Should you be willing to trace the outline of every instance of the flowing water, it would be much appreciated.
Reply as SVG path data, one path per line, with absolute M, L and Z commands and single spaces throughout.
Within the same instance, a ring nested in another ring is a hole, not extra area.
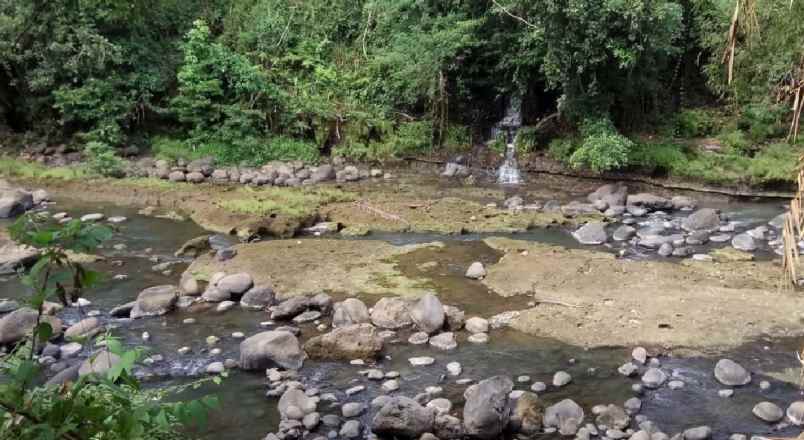
M 137 371 L 149 387 L 160 387 L 182 383 L 198 375 L 212 359 L 204 340 L 209 335 L 220 336 L 223 353 L 213 359 L 237 358 L 239 341 L 230 336 L 232 332 L 257 333 L 267 314 L 236 308 L 220 315 L 208 309 L 174 313 L 163 317 L 132 321 L 111 319 L 107 315 L 109 308 L 133 300 L 141 289 L 160 284 L 175 284 L 189 261 L 177 260 L 172 254 L 184 241 L 204 233 L 196 224 L 141 216 L 132 208 L 60 200 L 50 211 L 67 211 L 76 216 L 91 212 L 129 217 L 102 251 L 107 260 L 97 264 L 98 269 L 110 274 L 125 273 L 129 278 L 123 281 L 108 280 L 85 295 L 93 304 L 86 310 L 100 310 L 104 319 L 131 345 L 144 345 L 165 358 Z M 474 345 L 459 338 L 459 350 L 438 353 L 429 348 L 401 343 L 391 345 L 378 367 L 401 372 L 401 394 L 413 396 L 432 384 L 442 386 L 446 397 L 459 399 L 465 388 L 444 377 L 446 362 L 459 361 L 464 367 L 463 377 L 480 379 L 499 374 L 510 376 L 529 375 L 533 381 L 550 382 L 553 372 L 564 369 L 574 377 L 571 385 L 542 394 L 548 404 L 570 396 L 587 410 L 598 403 L 622 403 L 632 395 L 631 384 L 637 381 L 620 376 L 615 369 L 629 358 L 630 350 L 619 348 L 587 349 L 509 330 L 493 331 L 489 345 Z M 717 357 L 663 358 L 664 368 L 686 382 L 685 388 L 676 391 L 665 387 L 644 397 L 643 412 L 669 434 L 704 423 L 714 427 L 718 439 L 734 432 L 765 434 L 771 429 L 749 415 L 754 404 L 765 399 L 784 405 L 802 397 L 795 384 L 798 363 L 793 354 L 802 340 L 753 341 L 727 354 L 756 373 L 751 385 L 737 390 L 731 399 L 720 398 L 711 371 Z M 416 276 L 418 263 L 438 258 L 446 269 L 429 277 L 445 303 L 460 305 L 469 316 L 524 307 L 523 299 L 494 300 L 483 287 L 462 277 L 469 261 L 495 262 L 500 256 L 480 241 L 485 235 L 375 234 L 367 238 L 401 244 L 439 240 L 445 242 L 445 248 L 436 255 L 425 249 L 399 269 Z M 207 392 L 219 395 L 223 409 L 213 414 L 208 429 L 196 436 L 212 439 L 221 438 L 258 439 L 275 430 L 279 422 L 275 400 L 264 397 L 264 374 L 234 371 L 222 387 L 208 386 L 175 398 L 190 398 Z M 357 373 L 365 368 L 342 363 L 306 362 L 301 374 L 324 392 L 334 392 L 343 401 L 369 401 L 378 394 L 378 383 L 368 381 Z M 750 223 L 765 222 L 779 212 L 778 202 L 743 202 L 713 197 L 705 203 L 731 213 L 731 218 Z M 579 246 L 564 229 L 552 228 L 517 234 L 515 238 L 575 247 Z M 0 281 L 0 298 L 24 298 L 24 289 L 14 278 Z M 427 367 L 411 368 L 406 359 L 419 355 L 434 356 L 437 364 Z M 179 261 L 168 275 L 150 270 L 156 261 Z M 356 384 L 365 384 L 368 390 L 348 398 L 341 391 Z M 69 324 L 78 320 L 81 313 L 71 308 L 62 315 Z M 769 391 L 760 391 L 759 381 L 766 377 L 773 382 Z M 311 324 L 301 328 L 304 337 L 317 333 Z M 190 346 L 190 355 L 178 355 L 178 347 Z M 187 316 L 197 319 L 191 326 L 181 323 Z M 529 390 L 530 382 L 517 384 L 516 389 Z M 323 414 L 339 411 L 321 404 Z M 798 434 L 791 427 L 776 434 Z M 140 335 L 147 331 L 152 338 L 144 343 Z M 114 250 L 114 244 L 124 244 L 126 249 Z M 374 298 L 364 298 L 370 305 Z
M 518 185 L 523 182 L 516 158 L 516 149 L 514 143 L 509 143 L 506 148 L 505 159 L 503 163 L 498 170 L 497 175 L 497 182 L 504 185 Z

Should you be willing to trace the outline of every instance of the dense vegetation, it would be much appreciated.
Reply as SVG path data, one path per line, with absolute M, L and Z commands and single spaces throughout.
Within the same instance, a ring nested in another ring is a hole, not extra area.
M 136 0 L 128 2 L 97 0 L 0 0 L 0 124 L 28 138 L 87 145 L 98 169 L 110 168 L 116 149 L 134 145 L 166 157 L 214 155 L 226 163 L 259 162 L 274 159 L 317 160 L 323 153 L 367 160 L 431 153 L 449 153 L 482 143 L 512 97 L 521 97 L 524 123 L 531 127 L 555 111 L 561 115 L 549 130 L 523 130 L 523 150 L 541 150 L 571 166 L 601 171 L 631 167 L 702 177 L 696 170 L 753 168 L 751 182 L 764 183 L 787 178 L 778 167 L 797 154 L 797 147 L 786 141 L 793 112 L 789 111 L 804 74 L 804 49 L 797 35 L 804 35 L 804 2 L 775 0 L 303 0 Z M 722 148 L 709 156 L 700 153 L 698 146 L 678 139 L 715 137 Z
M 92 252 L 105 240 L 111 237 L 111 229 L 75 219 L 63 225 L 55 225 L 50 217 L 30 214 L 20 218 L 9 230 L 13 239 L 41 250 L 36 263 L 22 275 L 22 282 L 30 291 L 27 308 L 36 318 L 30 337 L 17 344 L 11 353 L 0 357 L 0 439 L 36 440 L 49 439 L 182 439 L 179 428 L 204 423 L 209 409 L 218 406 L 214 395 L 186 402 L 168 403 L 164 399 L 188 388 L 200 386 L 204 381 L 220 383 L 219 376 L 180 387 L 145 390 L 133 373 L 134 364 L 143 353 L 142 349 L 126 350 L 120 341 L 108 334 L 95 338 L 76 338 L 80 342 L 100 347 L 87 361 L 92 371 L 74 380 L 55 384 L 42 383 L 43 367 L 35 355 L 42 352 L 42 346 L 62 331 L 52 327 L 45 312 L 47 301 L 57 300 L 65 307 L 77 301 L 83 290 L 94 286 L 101 278 L 101 274 L 91 270 L 70 257 L 71 253 Z

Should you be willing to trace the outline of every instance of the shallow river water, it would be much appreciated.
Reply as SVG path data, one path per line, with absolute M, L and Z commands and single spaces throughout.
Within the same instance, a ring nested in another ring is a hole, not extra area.
M 221 315 L 212 311 L 178 312 L 163 317 L 131 321 L 108 318 L 110 308 L 134 300 L 141 289 L 160 284 L 175 284 L 190 260 L 180 262 L 168 276 L 151 270 L 156 256 L 160 262 L 175 260 L 173 253 L 186 241 L 205 232 L 192 222 L 145 217 L 132 208 L 59 200 L 48 211 L 66 211 L 75 217 L 91 212 L 128 217 L 101 252 L 107 259 L 96 266 L 110 275 L 127 274 L 125 281 L 107 280 L 84 296 L 93 303 L 83 311 L 96 310 L 129 344 L 147 346 L 152 354 L 160 354 L 165 359 L 138 370 L 148 386 L 159 387 L 183 382 L 201 374 L 210 361 L 237 358 L 239 341 L 230 336 L 234 331 L 251 335 L 261 330 L 259 322 L 267 320 L 267 314 L 235 308 Z M 639 380 L 618 375 L 617 367 L 630 359 L 630 348 L 607 348 L 590 350 L 510 330 L 493 331 L 489 345 L 470 344 L 459 338 L 459 349 L 444 352 L 405 343 L 392 344 L 378 368 L 400 371 L 401 394 L 412 396 L 435 384 L 444 388 L 445 396 L 460 399 L 465 387 L 444 376 L 446 362 L 459 361 L 464 367 L 462 378 L 481 379 L 500 374 L 515 378 L 521 375 L 530 376 L 531 382 L 517 383 L 515 389 L 529 390 L 533 380 L 549 383 L 554 372 L 564 369 L 574 377 L 572 383 L 560 389 L 551 388 L 539 396 L 551 404 L 569 396 L 589 413 L 593 404 L 622 403 L 634 395 L 630 386 Z M 751 407 L 761 400 L 771 400 L 784 408 L 792 401 L 801 399 L 795 350 L 801 347 L 801 340 L 757 340 L 726 354 L 755 373 L 751 385 L 737 389 L 733 398 L 721 398 L 711 369 L 722 354 L 713 354 L 709 357 L 661 358 L 664 369 L 685 382 L 685 387 L 674 391 L 666 387 L 643 396 L 643 412 L 669 435 L 703 423 L 714 428 L 716 438 L 726 438 L 730 433 L 767 434 L 773 428 L 751 416 Z M 275 400 L 265 397 L 265 374 L 232 371 L 222 387 L 207 386 L 179 398 L 210 392 L 219 395 L 223 407 L 213 415 L 207 431 L 196 435 L 205 438 L 260 439 L 280 423 Z M 462 275 L 469 262 L 479 260 L 492 264 L 499 256 L 481 242 L 483 235 L 391 234 L 378 233 L 361 239 L 383 240 L 398 245 L 439 240 L 447 244 L 438 256 L 448 269 L 432 279 L 444 303 L 458 305 L 470 315 L 478 313 L 488 316 L 493 302 L 478 301 L 477 284 L 468 284 Z M 370 381 L 357 372 L 368 367 L 337 363 L 306 362 L 301 374 L 323 392 L 334 392 L 341 401 L 370 401 L 379 394 L 379 383 Z M 707 195 L 703 204 L 723 210 L 733 220 L 762 224 L 781 212 L 779 201 L 763 202 L 740 201 Z M 581 247 L 562 227 L 517 234 L 515 238 L 573 247 Z M 26 293 L 13 277 L 0 281 L 0 298 L 20 299 Z M 208 353 L 205 337 L 218 335 L 223 353 L 213 359 Z M 410 367 L 407 358 L 420 355 L 433 356 L 437 363 L 427 367 Z M 368 390 L 347 398 L 342 390 L 356 384 L 366 385 Z M 62 314 L 67 324 L 80 320 L 80 312 L 71 308 Z M 524 300 L 513 298 L 504 307 L 508 310 L 524 306 Z M 796 435 L 800 431 L 788 427 L 773 435 Z M 301 327 L 304 335 L 316 334 L 312 324 Z M 770 390 L 759 390 L 762 378 L 771 381 Z M 177 350 L 185 345 L 191 348 L 190 354 L 178 355 Z M 322 414 L 339 411 L 321 404 Z M 196 324 L 182 324 L 183 319 L 192 316 Z M 144 331 L 152 336 L 147 343 L 140 338 Z M 125 244 L 125 250 L 114 250 L 114 244 Z M 415 274 L 415 266 L 402 269 Z

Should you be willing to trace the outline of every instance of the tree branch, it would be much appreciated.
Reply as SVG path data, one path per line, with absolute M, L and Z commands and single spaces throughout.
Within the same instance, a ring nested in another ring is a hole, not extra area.
M 492 0 L 495 6 L 496 6 L 506 14 L 516 20 L 521 22 L 530 27 L 534 29 L 538 29 L 538 27 L 528 21 L 524 18 L 516 15 L 511 12 L 505 7 L 500 4 L 497 0 Z

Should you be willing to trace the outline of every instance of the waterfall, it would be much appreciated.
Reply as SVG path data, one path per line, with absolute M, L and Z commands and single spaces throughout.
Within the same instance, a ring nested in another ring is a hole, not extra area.
M 504 162 L 497 171 L 497 182 L 501 184 L 512 185 L 520 184 L 523 182 L 516 158 L 516 149 L 515 145 L 516 133 L 522 124 L 521 109 L 521 98 L 517 97 L 512 97 L 506 110 L 505 117 L 493 127 L 491 133 L 494 141 L 500 134 L 504 132 L 506 136 L 506 149 Z

